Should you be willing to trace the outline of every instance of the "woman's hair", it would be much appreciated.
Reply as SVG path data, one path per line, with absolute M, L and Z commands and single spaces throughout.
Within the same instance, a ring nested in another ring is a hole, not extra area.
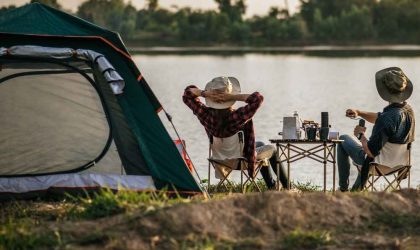
M 232 111 L 232 109 L 231 108 L 223 109 L 215 109 L 211 108 L 210 111 L 212 113 L 213 117 L 217 117 L 217 126 L 219 131 L 224 131 L 227 126 L 229 122 L 229 120 L 228 119 Z

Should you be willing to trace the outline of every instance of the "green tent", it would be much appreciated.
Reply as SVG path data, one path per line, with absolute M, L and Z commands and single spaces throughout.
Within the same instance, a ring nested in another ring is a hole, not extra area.
M 144 185 L 144 189 L 155 188 L 173 187 L 182 192 L 203 192 L 187 167 L 176 146 L 160 120 L 158 113 L 162 108 L 158 100 L 136 66 L 118 34 L 66 13 L 39 3 L 33 3 L 7 12 L 0 16 L 0 173 L 0 192 L 21 192 L 10 187 L 11 180 L 22 184 L 25 178 L 46 178 L 53 183 L 63 183 L 57 179 L 74 177 L 81 178 L 94 175 L 126 176 L 125 182 L 136 182 L 135 176 L 151 177 L 153 184 Z M 113 92 L 113 85 L 121 83 L 118 90 Z M 102 185 L 112 185 L 101 179 Z M 80 186 L 71 181 L 70 187 Z M 142 185 L 133 188 L 142 190 Z M 33 187 L 22 191 L 33 191 Z M 90 184 L 80 184 L 88 188 Z

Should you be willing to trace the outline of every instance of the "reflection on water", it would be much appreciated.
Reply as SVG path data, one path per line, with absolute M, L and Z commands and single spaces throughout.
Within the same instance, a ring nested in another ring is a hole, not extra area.
M 281 129 L 281 121 L 283 116 L 290 115 L 296 110 L 302 119 L 310 119 L 320 122 L 321 111 L 328 111 L 330 115 L 330 121 L 333 130 L 337 130 L 342 134 L 351 133 L 358 122 L 345 117 L 345 110 L 351 107 L 371 111 L 381 111 L 387 104 L 378 96 L 374 81 L 375 72 L 385 67 L 398 66 L 402 68 L 415 85 L 420 82 L 420 73 L 416 70 L 420 64 L 420 57 L 332 57 L 323 57 L 296 55 L 245 54 L 241 56 L 177 55 L 136 55 L 134 59 L 146 79 L 166 110 L 173 116 L 174 122 L 187 144 L 187 148 L 202 178 L 207 178 L 207 166 L 208 144 L 204 130 L 190 110 L 183 103 L 181 97 L 183 90 L 187 85 L 192 84 L 202 87 L 214 77 L 224 75 L 237 77 L 241 83 L 243 92 L 248 93 L 258 91 L 264 95 L 265 99 L 263 105 L 257 113 L 254 120 L 257 138 L 268 143 L 268 139 L 279 138 L 277 134 Z M 321 186 L 323 169 L 320 164 L 309 160 L 302 160 L 292 165 L 292 179 L 302 182 L 309 180 Z M 413 163 L 412 186 L 420 185 L 420 171 L 416 166 L 420 159 L 420 151 L 415 143 L 413 149 Z M 415 110 L 420 104 L 420 96 L 414 91 L 413 95 L 409 101 Z M 174 135 L 173 131 L 165 117 L 161 116 L 170 134 Z M 332 177 L 328 176 L 329 186 L 332 182 Z M 356 170 L 352 168 L 352 175 L 356 176 Z M 372 127 L 368 125 L 368 133 Z

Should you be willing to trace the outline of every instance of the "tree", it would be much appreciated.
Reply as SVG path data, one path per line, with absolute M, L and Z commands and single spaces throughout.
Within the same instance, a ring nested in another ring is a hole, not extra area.
M 309 29 L 312 30 L 315 20 L 315 13 L 317 10 L 321 12 L 324 19 L 331 17 L 339 17 L 343 11 L 350 11 L 353 6 L 367 6 L 370 10 L 377 4 L 377 0 L 300 0 L 301 4 L 301 8 L 300 13 L 302 17 L 305 21 Z M 399 1 L 397 0 L 391 0 L 394 1 Z
M 58 9 L 62 9 L 62 6 L 56 1 L 58 0 L 31 0 L 30 3 L 36 3 L 36 2 L 44 4 L 52 7 Z
M 246 6 L 244 0 L 215 0 L 218 5 L 218 8 L 221 14 L 222 13 L 227 14 L 227 16 L 231 19 L 232 23 L 236 21 L 242 21 L 242 16 L 245 14 L 246 10 Z
M 147 9 L 150 11 L 156 11 L 154 10 L 158 9 L 158 0 L 148 0 Z
M 8 5 L 10 6 L 2 7 L 0 9 L 0 15 L 3 13 L 16 8 L 16 6 L 14 5 Z
M 130 37 L 134 33 L 136 26 L 137 10 L 130 4 L 125 4 L 123 0 L 88 0 L 79 6 L 77 13 L 78 16 L 82 18 L 92 22 L 96 24 L 121 33 L 126 37 Z
M 416 43 L 420 42 L 420 5 L 418 0 L 402 0 L 398 1 L 394 0 L 381 0 L 374 10 L 374 25 L 380 39 L 389 42 Z

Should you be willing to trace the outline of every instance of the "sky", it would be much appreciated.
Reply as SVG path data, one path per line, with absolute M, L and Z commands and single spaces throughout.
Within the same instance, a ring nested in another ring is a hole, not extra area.
M 246 0 L 247 7 L 248 5 L 246 16 L 250 17 L 254 15 L 265 15 L 272 6 L 284 7 L 285 0 Z M 159 0 L 160 6 L 166 8 L 170 8 L 175 5 L 179 7 L 190 7 L 194 9 L 212 9 L 216 8 L 215 1 L 211 0 Z M 65 9 L 75 12 L 78 6 L 85 0 L 57 0 Z M 13 4 L 19 6 L 29 2 L 31 0 L 0 0 L 0 6 L 5 6 Z M 130 2 L 138 9 L 145 7 L 146 0 L 125 0 L 126 2 Z M 289 8 L 290 12 L 294 13 L 298 6 L 299 0 L 288 0 L 289 4 Z

